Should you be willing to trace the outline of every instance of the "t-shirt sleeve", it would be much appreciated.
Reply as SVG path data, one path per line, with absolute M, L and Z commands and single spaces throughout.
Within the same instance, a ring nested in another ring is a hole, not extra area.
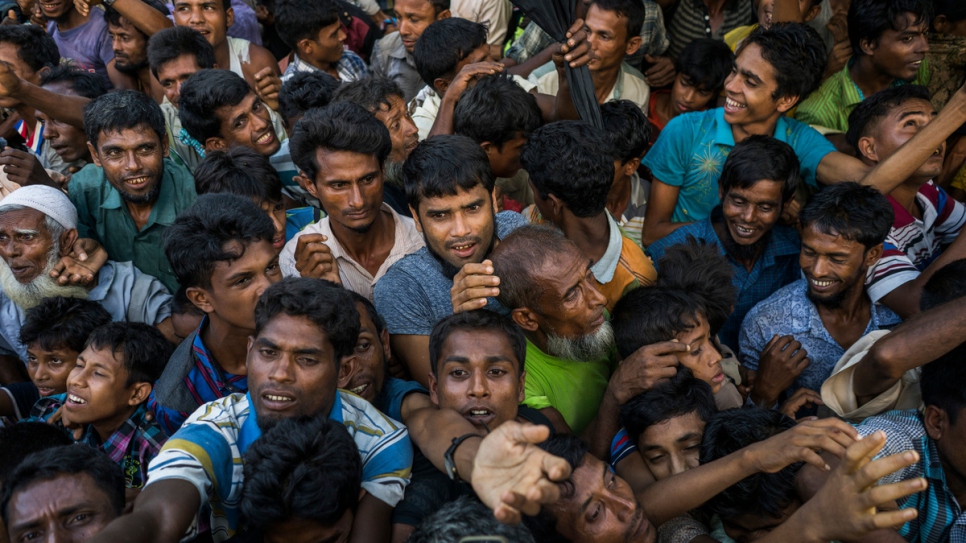
M 376 284 L 374 288 L 374 303 L 379 314 L 385 319 L 388 331 L 393 335 L 430 335 L 435 322 L 430 300 L 420 287 L 418 281 L 407 272 L 392 269 L 405 261 L 400 261 L 391 268 Z
M 804 181 L 811 186 L 817 186 L 816 174 L 819 164 L 828 154 L 836 151 L 831 142 L 810 126 L 791 120 L 785 121 L 793 124 L 795 133 L 793 146 L 800 163 L 800 172 Z
M 684 181 L 691 155 L 694 150 L 694 136 L 692 126 L 691 115 L 679 115 L 670 121 L 661 132 L 653 146 L 642 161 L 643 165 L 650 169 L 655 179 L 672 186 L 682 186 Z
M 148 276 L 150 279 L 147 286 L 148 292 L 140 315 L 138 321 L 148 324 L 156 325 L 168 318 L 172 315 L 172 303 L 173 297 L 166 287 L 156 278 Z M 136 274 L 141 275 L 145 275 L 141 272 L 137 270 Z
M 522 403 L 527 406 L 538 410 L 548 408 L 553 406 L 544 388 L 543 384 L 536 374 L 529 372 L 525 383 L 525 398 Z
M 610 448 L 610 461 L 611 465 L 616 467 L 619 463 L 630 455 L 637 452 L 636 444 L 634 444 L 625 428 L 621 428 L 612 440 Z
M 943 245 L 947 245 L 953 242 L 958 236 L 963 227 L 966 222 L 966 206 L 951 197 L 942 188 L 937 186 L 938 196 L 938 202 L 937 210 L 939 214 L 937 218 L 935 232 Z
M 413 463 L 413 451 L 407 428 L 400 426 L 393 431 L 385 435 L 374 445 L 363 459 L 362 487 L 370 494 L 389 505 L 394 507 L 403 498 L 405 489 L 409 482 Z
M 427 394 L 427 392 L 418 382 L 389 377 L 386 382 L 384 389 L 386 396 L 385 409 L 384 413 L 392 419 L 402 421 L 401 408 L 404 398 L 412 393 L 422 393 Z
M 301 231 L 285 244 L 279 256 L 279 263 L 283 277 L 301 277 L 295 265 L 295 248 L 297 247 L 298 239 L 301 234 Z
M 105 24 L 103 30 L 98 36 L 98 40 L 97 44 L 99 57 L 106 67 L 115 58 L 112 39 L 110 36 L 106 23 Z
M 79 238 L 98 239 L 94 222 L 94 218 L 91 215 L 86 200 L 87 192 L 80 179 L 75 178 L 89 172 L 81 171 L 76 174 L 74 179 L 68 184 L 69 194 L 69 198 L 76 209 L 78 214 L 77 229 Z
M 920 272 L 904 252 L 898 249 L 896 242 L 891 233 L 885 240 L 883 253 L 879 260 L 868 269 L 866 284 L 868 294 L 873 303 L 877 302 L 900 286 L 917 278 Z

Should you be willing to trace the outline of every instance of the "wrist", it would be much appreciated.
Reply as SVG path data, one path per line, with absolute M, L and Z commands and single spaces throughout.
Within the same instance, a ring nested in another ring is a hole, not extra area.
M 453 476 L 471 485 L 475 461 L 483 436 L 476 434 L 469 434 L 455 439 L 460 441 L 449 451 L 454 471 Z

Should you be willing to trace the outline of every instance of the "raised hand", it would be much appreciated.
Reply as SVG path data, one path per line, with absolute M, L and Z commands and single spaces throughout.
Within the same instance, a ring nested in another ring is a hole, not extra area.
M 818 420 L 813 418 L 798 424 L 792 428 L 745 448 L 757 472 L 775 473 L 792 464 L 804 461 L 826 472 L 830 468 L 816 451 L 824 451 L 839 457 L 844 455 L 847 448 L 855 442 L 859 436 L 855 428 L 841 420 L 832 418 Z
M 644 346 L 639 349 L 623 360 L 611 377 L 608 387 L 608 393 L 612 394 L 619 405 L 623 405 L 633 397 L 676 375 L 679 363 L 676 354 L 689 351 L 690 347 L 677 341 L 667 341 Z
M 455 277 L 451 291 L 451 300 L 454 314 L 486 307 L 487 298 L 498 296 L 500 292 L 499 288 L 500 278 L 494 275 L 494 269 L 490 260 L 485 260 L 479 264 L 471 263 L 464 265 Z
M 302 277 L 309 277 L 328 280 L 341 285 L 337 262 L 329 247 L 324 243 L 329 238 L 322 234 L 304 234 L 298 238 L 295 253 L 295 266 Z

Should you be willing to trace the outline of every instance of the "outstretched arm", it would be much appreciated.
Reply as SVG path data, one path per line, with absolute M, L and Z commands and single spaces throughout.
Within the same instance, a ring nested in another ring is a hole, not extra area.
M 116 0 L 111 6 L 134 26 L 149 37 L 163 29 L 173 27 L 173 22 L 159 11 L 139 0 Z M 91 7 L 102 4 L 102 0 L 74 0 L 75 8 L 84 16 L 89 15 Z
M 146 486 L 137 497 L 132 513 L 119 517 L 92 539 L 92 543 L 177 543 L 188 530 L 200 508 L 200 497 L 197 488 L 191 483 L 184 480 L 172 479 L 162 481 Z

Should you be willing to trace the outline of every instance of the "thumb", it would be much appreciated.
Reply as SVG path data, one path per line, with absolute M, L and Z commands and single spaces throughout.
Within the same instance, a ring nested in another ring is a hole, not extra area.
M 11 9 L 11 10 L 8 11 L 7 17 L 14 20 L 17 18 L 16 15 L 15 11 Z
M 543 425 L 535 425 L 531 424 L 523 425 L 521 424 L 516 427 L 520 430 L 517 435 L 511 434 L 511 439 L 512 439 L 532 444 L 539 444 L 549 438 L 549 428 Z
M 644 57 L 647 62 L 652 63 L 656 62 L 657 61 L 656 57 L 651 56 L 653 55 L 645 54 Z

